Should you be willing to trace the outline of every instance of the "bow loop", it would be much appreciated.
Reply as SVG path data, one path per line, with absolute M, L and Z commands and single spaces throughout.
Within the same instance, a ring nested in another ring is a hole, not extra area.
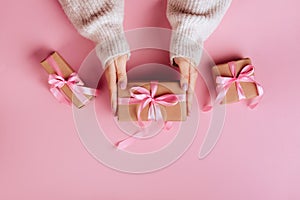
M 166 95 L 163 95 L 159 97 L 155 98 L 155 102 L 157 102 L 159 104 L 166 106 L 172 106 L 176 105 L 179 101 L 176 95 L 164 94 Z
M 130 89 L 130 93 L 131 97 L 137 100 L 141 100 L 140 101 L 150 97 L 150 93 L 149 90 L 145 89 L 147 88 L 139 87 L 133 87 Z
M 69 77 L 67 80 L 68 83 L 72 84 L 76 85 L 75 84 L 79 86 L 83 86 L 84 84 L 80 78 L 79 77 L 77 73 L 73 72 Z
M 246 66 L 242 68 L 241 72 L 239 73 L 239 77 L 248 77 L 253 76 L 254 72 L 254 66 L 252 65 L 246 65 Z
M 62 88 L 66 83 L 65 79 L 62 77 L 58 75 L 54 74 L 50 74 L 48 79 L 48 83 L 53 86 L 58 88 Z

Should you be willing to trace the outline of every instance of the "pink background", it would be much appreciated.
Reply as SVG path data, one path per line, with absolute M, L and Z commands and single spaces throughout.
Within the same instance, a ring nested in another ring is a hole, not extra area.
M 265 96 L 258 108 L 251 112 L 241 104 L 227 106 L 225 125 L 219 142 L 211 154 L 203 160 L 199 160 L 197 156 L 204 135 L 200 131 L 191 147 L 179 160 L 169 167 L 154 173 L 135 175 L 118 172 L 102 165 L 89 154 L 83 146 L 76 132 L 72 115 L 72 109 L 62 104 L 58 104 L 48 91 L 47 75 L 38 63 L 51 51 L 58 50 L 72 66 L 79 66 L 94 46 L 91 42 L 82 38 L 70 24 L 56 1 L 44 0 L 35 0 L 19 1 L 1 1 L 0 12 L 0 75 L 1 106 L 0 117 L 0 199 L 94 199 L 208 199 L 212 200 L 223 199 L 300 199 L 299 187 L 300 183 L 300 130 L 299 126 L 300 112 L 299 100 L 300 96 L 296 80 L 300 72 L 297 61 L 300 51 L 300 15 L 298 14 L 299 2 L 295 0 L 279 1 L 242 0 L 233 2 L 222 23 L 206 43 L 206 48 L 216 62 L 236 57 L 251 57 L 256 68 L 256 76 L 265 88 Z M 169 27 L 165 16 L 166 2 L 161 0 L 142 1 L 136 0 L 126 0 L 125 30 L 148 26 Z M 135 65 L 134 57 L 130 62 Z

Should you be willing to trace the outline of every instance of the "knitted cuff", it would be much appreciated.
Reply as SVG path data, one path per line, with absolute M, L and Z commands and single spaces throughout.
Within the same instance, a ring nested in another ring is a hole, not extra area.
M 182 57 L 190 60 L 191 62 L 194 66 L 198 66 L 199 65 L 202 54 L 203 42 L 201 41 L 196 41 L 192 39 L 194 35 L 190 32 L 185 30 L 174 30 L 172 33 L 170 47 L 170 59 L 172 66 L 174 63 L 173 59 L 176 57 Z
M 109 35 L 111 36 L 105 38 L 102 42 L 97 44 L 96 49 L 96 53 L 102 64 L 102 67 L 105 68 L 115 57 L 123 55 L 127 55 L 129 60 L 130 54 L 130 49 L 124 34 L 125 33 L 121 33 L 117 35 Z

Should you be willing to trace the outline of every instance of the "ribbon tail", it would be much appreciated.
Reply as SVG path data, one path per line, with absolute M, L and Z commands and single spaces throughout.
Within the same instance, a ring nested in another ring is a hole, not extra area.
M 158 121 L 163 121 L 163 118 L 160 107 L 158 104 L 155 104 L 154 106 L 155 116 L 155 120 Z
M 165 130 L 169 131 L 173 126 L 173 122 L 171 121 L 166 121 L 164 124 L 164 130 Z
M 246 99 L 246 97 L 243 91 L 241 84 L 238 82 L 236 82 L 236 87 L 238 95 L 239 100 Z
M 77 86 L 77 90 L 86 95 L 95 96 L 97 96 L 99 93 L 100 92 L 96 89 L 91 88 L 82 86 Z
M 142 109 L 143 109 L 141 105 L 140 105 L 137 112 L 138 124 L 142 129 L 143 127 L 144 129 L 145 125 L 142 120 L 140 114 L 141 116 L 141 113 Z
M 138 140 L 138 137 L 136 136 L 141 136 L 146 135 L 148 131 L 146 131 L 148 130 L 143 128 L 132 135 L 122 140 L 117 142 L 116 144 L 115 142 L 115 147 L 118 149 L 122 150 L 127 148 L 127 147 L 131 145 L 136 141 Z
M 258 83 L 256 81 L 257 92 L 258 90 L 258 96 L 252 99 L 250 99 L 247 106 L 251 109 L 254 109 L 259 103 L 262 98 L 264 91 L 263 93 L 263 89 L 262 86 Z
M 84 95 L 86 94 L 83 94 L 77 85 L 68 84 L 68 85 L 78 100 L 81 102 L 85 105 L 89 102 L 89 99 Z
M 148 120 L 151 121 L 156 119 L 156 112 L 155 107 L 153 103 L 151 103 L 151 104 L 148 111 Z
M 216 105 L 217 104 L 220 104 L 224 99 L 228 90 L 229 89 L 222 89 L 218 94 L 215 100 Z
M 116 148 L 122 150 L 126 148 L 136 141 L 137 139 L 131 136 L 132 137 L 125 138 L 125 139 L 120 141 L 115 144 Z
M 159 105 L 158 104 L 154 104 L 155 116 L 155 121 L 156 121 L 158 126 L 165 130 L 170 130 L 173 126 L 173 122 L 168 121 L 164 121 L 162 113 Z
M 212 105 L 209 103 L 205 104 L 204 104 L 202 108 L 203 113 L 204 112 L 207 112 L 211 110 L 212 109 Z
M 251 109 L 254 109 L 258 104 L 260 100 L 260 98 L 258 99 L 259 98 L 255 98 L 251 100 L 250 103 L 249 102 L 247 106 Z
M 70 104 L 70 102 L 68 98 L 63 94 L 62 95 L 62 91 L 55 87 L 51 87 L 50 90 L 54 97 L 61 103 Z

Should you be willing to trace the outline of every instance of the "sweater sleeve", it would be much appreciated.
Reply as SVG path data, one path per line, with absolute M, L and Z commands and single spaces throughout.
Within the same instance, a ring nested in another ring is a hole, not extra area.
M 115 57 L 121 55 L 127 54 L 129 58 L 130 52 L 129 47 L 127 42 L 125 36 L 123 28 L 124 6 L 124 0 L 59 0 L 62 7 L 69 19 L 81 35 L 93 41 L 97 44 L 96 48 L 96 52 L 98 57 L 102 63 L 103 68 Z
M 172 65 L 174 57 L 184 57 L 190 59 L 192 63 L 196 66 L 199 64 L 202 53 L 202 47 L 203 43 L 215 29 L 218 25 L 229 6 L 232 0 L 168 0 L 167 12 L 167 16 L 173 30 L 171 39 L 170 50 L 170 57 Z

